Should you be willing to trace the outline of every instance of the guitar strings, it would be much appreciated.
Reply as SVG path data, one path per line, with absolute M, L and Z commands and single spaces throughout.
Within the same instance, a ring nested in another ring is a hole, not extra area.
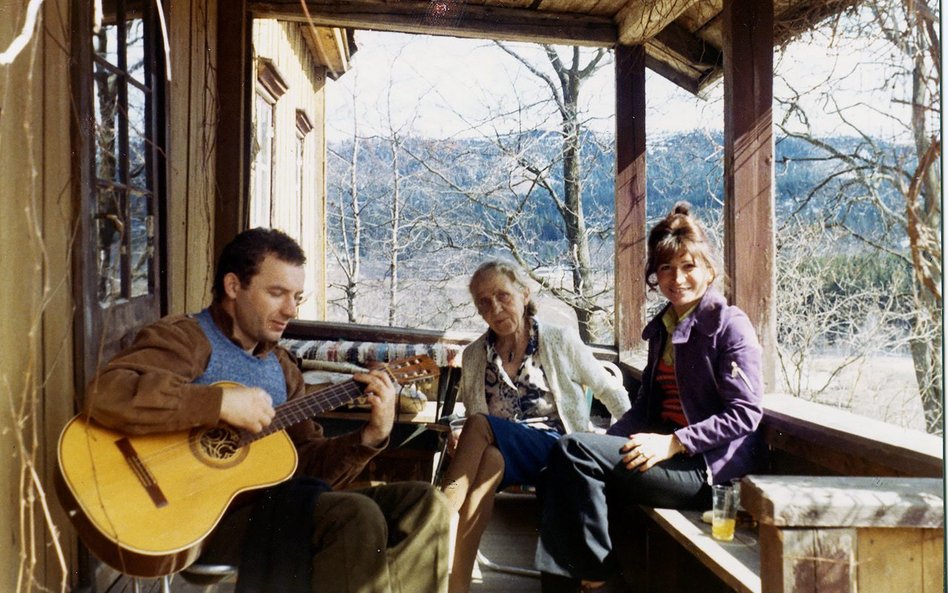
M 345 381 L 277 406 L 275 420 L 260 433 L 252 433 L 238 428 L 241 437 L 250 439 L 243 446 L 317 414 L 336 407 L 350 401 L 361 391 L 356 381 Z M 389 364 L 383 367 L 396 384 L 405 384 L 432 377 L 436 374 L 431 369 L 426 372 L 415 368 L 421 360 L 410 360 L 415 364 L 392 368 Z M 158 463 L 166 456 L 179 456 L 182 448 L 190 449 L 190 437 L 177 441 L 162 449 L 157 449 L 139 457 L 143 463 Z
M 247 446 L 257 440 L 328 409 L 332 409 L 352 399 L 361 391 L 355 381 L 347 381 L 280 405 L 273 423 L 260 433 L 253 434 L 240 429 L 241 435 L 251 439 L 242 446 Z M 190 451 L 192 447 L 190 431 L 185 437 L 183 431 L 176 433 L 163 433 L 133 437 L 138 445 L 138 458 L 160 488 L 161 484 L 160 476 L 165 475 L 166 464 L 180 465 L 182 456 L 186 459 L 193 457 Z M 128 461 L 116 465 L 114 470 L 99 466 L 96 481 L 103 487 L 128 481 Z M 221 476 L 213 472 L 205 472 L 195 476 L 190 476 L 186 496 L 202 494 L 219 483 Z M 385 369 L 397 384 L 406 384 L 434 376 L 436 372 L 412 370 L 395 373 L 386 365 Z M 148 451 L 152 439 L 157 440 L 173 439 L 167 445 Z M 212 465 L 204 463 L 205 468 L 216 469 Z M 237 460 L 237 465 L 243 461 Z

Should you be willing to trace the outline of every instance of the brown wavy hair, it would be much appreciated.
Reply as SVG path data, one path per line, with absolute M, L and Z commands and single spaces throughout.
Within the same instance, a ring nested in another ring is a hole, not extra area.
M 701 223 L 691 215 L 691 205 L 687 202 L 677 202 L 668 215 L 651 229 L 648 238 L 645 277 L 646 284 L 654 290 L 657 286 L 657 271 L 659 266 L 669 261 L 684 249 L 696 259 L 703 261 L 711 273 L 713 281 L 719 276 L 716 254 Z

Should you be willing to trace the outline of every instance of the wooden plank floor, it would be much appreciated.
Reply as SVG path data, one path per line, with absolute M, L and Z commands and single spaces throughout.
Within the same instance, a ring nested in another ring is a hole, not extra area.
M 482 555 L 492 562 L 502 564 L 532 569 L 537 541 L 538 510 L 535 495 L 507 494 L 501 493 L 497 498 L 493 515 L 480 547 Z M 499 572 L 483 567 L 477 567 L 472 580 L 471 593 L 540 593 L 540 582 L 538 578 L 526 577 Z
M 499 494 L 493 516 L 480 548 L 482 555 L 492 562 L 528 568 L 532 568 L 537 538 L 537 510 L 535 497 L 531 495 L 511 494 Z M 471 593 L 540 593 L 540 579 L 499 572 L 478 566 L 475 570 L 472 581 Z M 192 584 L 177 576 L 171 583 L 172 593 L 234 593 L 234 583 L 225 581 L 214 585 L 206 586 Z M 107 593 L 133 593 L 132 585 L 125 578 L 108 589 Z M 156 580 L 145 580 L 142 584 L 142 593 L 160 593 L 160 583 Z

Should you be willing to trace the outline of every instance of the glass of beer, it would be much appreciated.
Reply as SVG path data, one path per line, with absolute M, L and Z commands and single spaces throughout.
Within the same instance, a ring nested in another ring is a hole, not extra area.
M 712 496 L 712 538 L 721 541 L 732 541 L 734 536 L 738 501 L 736 489 L 731 484 L 713 485 Z

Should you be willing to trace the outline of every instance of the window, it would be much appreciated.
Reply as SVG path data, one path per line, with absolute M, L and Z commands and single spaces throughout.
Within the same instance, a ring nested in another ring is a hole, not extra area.
M 84 219 L 91 223 L 84 228 L 80 259 L 84 328 L 86 371 L 94 370 L 96 362 L 121 347 L 131 331 L 161 315 L 160 242 L 160 218 L 164 197 L 164 61 L 153 3 L 136 0 L 119 0 L 109 4 L 100 29 L 94 30 L 89 9 L 87 26 L 78 28 L 81 60 L 75 72 L 82 122 L 92 122 L 91 136 L 80 133 L 77 139 L 79 156 L 85 164 L 80 199 Z
M 257 70 L 258 78 L 254 104 L 254 133 L 252 153 L 252 184 L 249 223 L 251 228 L 259 226 L 270 227 L 272 218 L 271 214 L 275 139 L 275 113 L 276 103 L 288 88 L 282 77 L 270 60 L 260 58 Z
M 305 193 L 306 153 L 305 146 L 307 134 L 314 128 L 311 121 L 304 110 L 297 109 L 296 114 L 296 143 L 294 148 L 295 152 L 295 191 L 297 210 L 300 214 L 304 213 Z M 303 223 L 304 217 L 300 215 L 300 221 L 299 238 L 303 237 Z

